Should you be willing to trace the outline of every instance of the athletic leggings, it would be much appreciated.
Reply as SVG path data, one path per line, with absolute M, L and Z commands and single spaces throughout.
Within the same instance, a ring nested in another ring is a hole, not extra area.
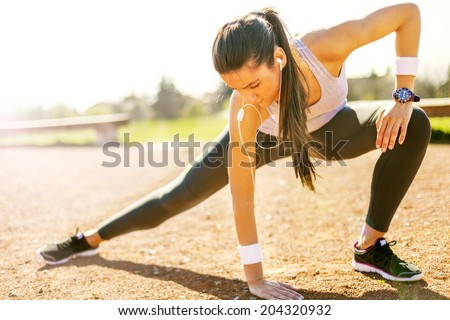
M 166 185 L 152 192 L 99 225 L 98 230 L 101 237 L 106 240 L 133 231 L 153 228 L 170 218 L 198 204 L 228 184 L 227 166 L 229 162 L 227 154 L 229 143 L 229 133 L 226 127 L 223 132 L 214 140 L 213 145 L 184 170 L 179 176 Z M 396 144 L 393 150 L 388 150 L 380 155 L 373 172 L 370 200 L 365 222 L 376 230 L 383 232 L 387 231 L 394 214 L 413 180 L 423 160 L 430 138 L 431 130 L 429 120 L 421 108 L 414 107 L 407 131 L 406 139 L 402 145 Z M 318 151 L 326 160 L 338 160 L 354 158 L 375 149 L 376 135 L 377 137 L 376 120 L 383 107 L 372 104 L 344 107 L 333 119 L 320 129 L 310 134 L 322 144 Z M 283 145 L 269 149 L 256 147 L 257 167 L 290 155 L 289 148 Z M 257 140 L 263 145 L 271 136 L 258 131 Z

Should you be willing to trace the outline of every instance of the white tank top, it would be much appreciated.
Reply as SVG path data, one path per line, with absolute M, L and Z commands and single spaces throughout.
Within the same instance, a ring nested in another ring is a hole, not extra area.
M 340 110 L 346 106 L 347 102 L 346 98 L 348 93 L 348 85 L 345 70 L 345 66 L 343 64 L 339 77 L 334 77 L 320 62 L 300 39 L 293 39 L 293 46 L 298 52 L 310 68 L 317 80 L 321 89 L 321 97 L 318 102 L 307 108 L 307 126 L 309 133 L 319 129 L 331 120 Z M 270 115 L 259 128 L 260 131 L 271 135 L 278 136 L 278 111 L 279 107 L 277 103 L 273 102 L 267 109 Z

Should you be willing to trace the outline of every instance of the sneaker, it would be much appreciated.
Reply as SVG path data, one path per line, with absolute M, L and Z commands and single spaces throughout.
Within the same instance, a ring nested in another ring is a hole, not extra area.
M 99 250 L 99 247 L 91 247 L 87 242 L 85 237 L 83 233 L 79 232 L 77 234 L 62 242 L 55 244 L 48 244 L 37 250 L 37 254 L 39 258 L 43 259 L 45 263 L 53 265 L 61 264 L 66 262 L 75 257 L 80 256 L 90 256 L 98 254 Z
M 378 238 L 374 245 L 364 250 L 357 249 L 357 241 L 354 245 L 354 256 L 352 266 L 354 269 L 362 272 L 374 272 L 379 274 L 384 278 L 388 280 L 401 281 L 416 281 L 423 278 L 423 274 L 416 266 L 401 259 L 394 254 L 390 247 L 396 244 L 395 240 L 388 243 L 385 238 Z

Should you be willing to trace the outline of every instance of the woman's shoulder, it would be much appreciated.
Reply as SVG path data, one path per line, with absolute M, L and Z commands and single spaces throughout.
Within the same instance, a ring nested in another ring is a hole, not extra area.
M 345 61 L 345 57 L 342 57 L 340 53 L 340 47 L 336 44 L 340 41 L 336 38 L 336 33 L 328 29 L 320 29 L 301 34 L 296 34 L 294 38 L 301 41 L 313 54 L 318 60 L 330 70 L 335 70 L 339 71 L 342 65 Z
M 330 47 L 330 40 L 331 35 L 327 29 L 318 29 L 320 30 L 315 30 L 304 33 L 299 33 L 295 34 L 294 39 L 299 40 L 313 52 L 315 56 L 320 56 L 327 52 Z
M 310 47 L 321 37 L 322 37 L 324 32 L 327 32 L 323 29 L 319 29 L 321 30 L 315 30 L 304 33 L 297 33 L 293 36 L 295 40 L 299 40 L 307 46 Z

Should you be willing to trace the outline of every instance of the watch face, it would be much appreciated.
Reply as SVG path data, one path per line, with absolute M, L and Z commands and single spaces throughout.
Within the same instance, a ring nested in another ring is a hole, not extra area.
M 404 103 L 410 99 L 412 95 L 412 93 L 409 89 L 405 88 L 399 88 L 395 93 L 395 97 L 402 103 Z

